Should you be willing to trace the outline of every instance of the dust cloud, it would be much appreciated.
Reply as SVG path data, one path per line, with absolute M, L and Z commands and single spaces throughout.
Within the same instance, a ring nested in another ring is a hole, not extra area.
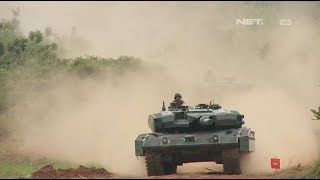
M 10 7 L 21 5 L 21 23 L 25 32 L 35 29 L 43 29 L 49 25 L 58 34 L 67 36 L 75 26 L 79 35 L 89 42 L 88 47 L 81 51 L 77 51 L 77 44 L 70 44 L 66 56 L 75 56 L 88 54 L 109 57 L 127 55 L 139 57 L 147 63 L 162 67 L 162 71 L 149 69 L 144 72 L 131 73 L 113 80 L 82 80 L 66 77 L 65 81 L 58 84 L 48 92 L 44 92 L 31 104 L 16 111 L 22 119 L 12 123 L 17 127 L 29 150 L 40 151 L 46 156 L 83 162 L 94 161 L 103 164 L 110 172 L 136 176 L 146 175 L 144 159 L 137 160 L 134 154 L 134 139 L 140 133 L 149 132 L 147 125 L 147 117 L 150 113 L 160 111 L 162 99 L 168 104 L 175 92 L 181 92 L 184 100 L 190 105 L 214 100 L 225 108 L 237 110 L 245 115 L 246 126 L 256 131 L 256 151 L 244 157 L 241 162 L 244 172 L 270 172 L 270 158 L 277 156 L 285 167 L 314 160 L 317 156 L 317 144 L 319 140 L 315 139 L 314 131 L 320 129 L 319 124 L 311 120 L 310 108 L 318 107 L 320 97 L 318 83 L 320 79 L 318 43 L 320 39 L 318 2 L 264 2 L 258 3 L 230 2 L 111 2 L 2 2 L 0 15 L 5 15 Z M 264 22 L 263 26 L 245 26 L 236 24 L 236 18 L 262 18 Z M 292 26 L 279 26 L 279 19 L 292 19 Z M 213 162 L 193 166 L 200 169 L 213 168 Z M 182 166 L 179 171 L 186 171 Z

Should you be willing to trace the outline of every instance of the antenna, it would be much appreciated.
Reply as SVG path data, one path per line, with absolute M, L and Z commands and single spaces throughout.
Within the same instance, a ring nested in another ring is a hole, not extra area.
M 164 101 L 163 100 L 162 111 L 166 111 L 166 109 Z

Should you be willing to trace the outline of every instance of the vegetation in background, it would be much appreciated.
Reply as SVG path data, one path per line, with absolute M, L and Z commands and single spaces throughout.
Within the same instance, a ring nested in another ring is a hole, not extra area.
M 6 122 L 14 120 L 13 110 L 16 104 L 31 101 L 39 92 L 47 90 L 58 84 L 66 77 L 74 77 L 81 80 L 94 79 L 101 77 L 106 78 L 110 75 L 113 77 L 120 76 L 129 71 L 136 71 L 140 66 L 140 60 L 134 57 L 122 56 L 116 59 L 91 56 L 78 57 L 72 58 L 63 58 L 58 55 L 64 55 L 65 50 L 59 45 L 63 39 L 58 37 L 49 27 L 42 31 L 38 30 L 30 31 L 28 35 L 24 36 L 21 31 L 19 17 L 20 13 L 20 9 L 18 8 L 13 11 L 13 17 L 9 20 L 0 20 L 0 178 L 7 178 L 30 177 L 33 172 L 48 164 L 52 164 L 55 168 L 60 169 L 75 168 L 80 165 L 76 163 L 55 160 L 41 159 L 33 160 L 19 151 L 20 148 L 19 143 L 13 140 L 8 140 L 8 132 L 6 128 Z M 93 162 L 87 162 L 86 167 L 98 166 L 102 166 Z
M 13 11 L 13 18 L 9 20 L 1 20 L 0 23 L 0 126 L 4 126 L 3 121 L 8 120 L 8 112 L 20 101 L 26 98 L 32 99 L 32 94 L 36 94 L 38 90 L 50 89 L 52 84 L 56 84 L 65 77 L 77 77 L 81 79 L 96 78 L 100 75 L 108 76 L 110 74 L 119 76 L 128 71 L 134 70 L 138 68 L 140 64 L 140 60 L 134 57 L 122 56 L 116 59 L 91 56 L 78 57 L 74 58 L 62 58 L 58 56 L 58 52 L 63 52 L 59 46 L 59 39 L 48 26 L 44 31 L 44 33 L 39 30 L 30 31 L 27 37 L 23 36 L 20 29 L 19 13 L 20 9 L 18 8 Z M 58 39 L 57 43 L 52 39 Z
M 320 120 L 320 105 L 318 108 L 318 111 L 317 111 L 313 109 L 310 110 L 313 112 L 313 113 L 315 117 L 314 121 L 315 120 Z

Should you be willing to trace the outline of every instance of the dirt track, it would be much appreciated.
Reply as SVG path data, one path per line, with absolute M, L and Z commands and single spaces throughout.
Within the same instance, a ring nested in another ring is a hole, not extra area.
M 62 169 L 54 169 L 52 165 L 48 165 L 41 168 L 37 171 L 32 174 L 32 178 L 35 179 L 46 179 L 44 178 L 53 179 L 78 179 L 97 178 L 103 178 L 101 179 L 110 178 L 111 174 L 104 169 L 102 168 L 97 168 L 99 169 L 93 168 L 87 168 L 83 166 L 81 166 L 76 169 L 72 169 L 74 168 L 64 170 Z
M 273 178 L 272 175 L 248 175 L 250 174 L 234 175 L 216 174 L 207 174 L 196 173 L 192 174 L 177 174 L 173 175 L 157 176 L 146 177 L 142 177 L 140 178 L 151 179 L 271 179 Z M 114 178 L 131 178 L 133 177 L 111 177 Z M 138 179 L 139 178 L 132 178 L 134 179 Z
M 68 169 L 64 170 L 60 169 L 54 169 L 52 165 L 48 165 L 41 168 L 37 171 L 32 174 L 32 179 L 42 179 L 46 178 L 51 179 L 89 179 L 118 179 L 122 178 L 137 179 L 141 178 L 146 179 L 269 179 L 273 178 L 272 175 L 256 175 L 252 174 L 232 175 L 227 175 L 220 173 L 210 173 L 212 174 L 204 173 L 186 173 L 170 175 L 161 176 L 141 177 L 127 177 L 119 175 L 113 175 L 102 168 L 97 169 L 95 168 L 88 168 L 81 166 L 76 169 Z

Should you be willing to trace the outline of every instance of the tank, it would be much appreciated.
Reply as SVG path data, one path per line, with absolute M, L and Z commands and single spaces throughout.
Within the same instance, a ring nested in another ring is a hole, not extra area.
M 177 170 L 177 166 L 181 166 L 185 163 L 198 162 L 214 162 L 218 164 L 223 164 L 224 173 L 229 174 L 241 174 L 240 159 L 240 154 L 253 152 L 255 147 L 255 132 L 244 126 L 244 116 L 237 111 L 224 109 L 220 105 L 211 102 L 208 104 L 199 104 L 193 107 L 189 106 L 179 106 L 173 102 L 167 109 L 163 101 L 162 108 L 160 112 L 149 115 L 148 122 L 151 132 L 138 135 L 135 141 L 135 156 L 145 156 L 147 172 L 148 176 L 155 176 L 175 174 Z

